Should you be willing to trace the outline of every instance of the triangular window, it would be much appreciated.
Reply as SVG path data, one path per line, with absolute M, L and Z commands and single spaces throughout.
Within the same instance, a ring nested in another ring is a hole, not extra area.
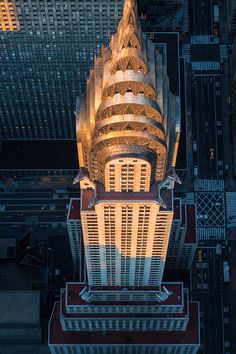
M 128 48 L 132 48 L 132 44 L 130 38 L 127 45 Z
M 132 70 L 133 69 L 132 66 L 131 62 L 129 60 L 126 68 L 128 70 Z
M 131 88 L 129 86 L 126 91 L 127 92 L 133 92 Z

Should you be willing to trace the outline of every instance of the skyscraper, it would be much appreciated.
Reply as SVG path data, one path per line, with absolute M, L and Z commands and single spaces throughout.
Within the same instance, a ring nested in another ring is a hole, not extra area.
M 116 19 L 121 17 L 123 1 L 103 0 L 99 1 L 93 0 L 72 0 L 68 1 L 56 0 L 23 0 L 1 0 L 0 5 L 0 77 L 0 93 L 1 99 L 0 112 L 1 130 L 0 139 L 75 139 L 74 118 L 75 97 L 83 93 L 87 77 L 94 58 L 100 51 L 102 43 L 106 42 L 110 36 L 116 29 Z
M 234 173 L 236 173 L 236 35 L 234 41 L 232 48 L 232 52 L 230 60 L 230 64 L 231 82 L 231 101 L 232 119 L 232 132 L 233 144 L 232 144 L 234 163 Z
M 174 203 L 174 213 L 171 232 L 168 250 L 167 257 L 166 267 L 170 269 L 191 269 L 195 253 L 197 246 L 196 227 L 195 210 L 194 200 L 190 200 L 187 194 L 188 201 L 186 201 L 186 198 L 174 198 L 173 205 Z
M 137 17 L 136 5 L 126 1 L 124 9 L 124 15 L 119 25 L 117 35 L 112 37 L 110 48 L 102 48 L 102 57 L 96 59 L 94 69 L 90 74 L 87 90 L 87 99 L 82 104 L 77 116 L 77 140 L 79 160 L 81 171 L 80 179 L 82 204 L 81 216 L 89 281 L 91 285 L 160 285 L 162 278 L 173 214 L 172 207 L 172 190 L 176 176 L 173 170 L 175 165 L 179 139 L 180 116 L 179 99 L 171 94 L 166 69 L 162 63 L 162 55 L 156 51 L 154 45 L 142 34 Z M 89 228 L 91 222 L 93 227 Z
M 76 225 L 80 226 L 81 219 L 85 260 L 87 268 L 87 282 L 68 283 L 66 289 L 62 290 L 60 303 L 55 305 L 49 327 L 49 346 L 52 353 L 70 353 L 144 353 L 191 353 L 196 353 L 199 346 L 198 304 L 189 302 L 188 293 L 181 282 L 163 283 L 163 273 L 173 216 L 173 189 L 175 181 L 180 182 L 174 170 L 179 141 L 180 125 L 179 99 L 170 92 L 168 78 L 161 54 L 142 32 L 137 16 L 137 6 L 135 0 L 125 0 L 123 16 L 119 24 L 117 34 L 112 36 L 109 48 L 102 47 L 102 58 L 96 58 L 87 83 L 87 94 L 84 101 L 78 103 L 77 120 L 77 142 L 80 172 L 73 183 L 80 183 L 81 191 L 80 209 L 77 200 L 72 200 L 68 218 L 70 239 L 76 240 Z

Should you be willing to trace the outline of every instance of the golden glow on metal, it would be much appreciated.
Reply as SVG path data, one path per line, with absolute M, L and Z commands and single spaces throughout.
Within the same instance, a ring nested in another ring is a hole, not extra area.
M 77 141 L 80 170 L 78 177 L 81 189 L 81 219 L 89 284 L 94 285 L 138 285 L 157 285 L 161 284 L 173 216 L 172 203 L 172 181 L 167 183 L 164 190 L 160 190 L 167 179 L 166 173 L 175 163 L 178 146 L 179 123 L 179 98 L 172 95 L 169 89 L 169 82 L 162 56 L 156 49 L 154 44 L 142 33 L 138 19 L 136 0 L 125 0 L 123 16 L 118 27 L 118 31 L 112 38 L 109 48 L 102 47 L 101 58 L 96 58 L 88 80 L 86 96 L 76 114 Z
M 157 51 L 153 43 L 142 33 L 137 14 L 137 3 L 133 0 L 125 0 L 123 15 L 116 34 L 112 36 L 109 48 L 102 47 L 101 58 L 96 58 L 87 83 L 87 96 L 77 114 L 77 139 L 80 167 L 87 168 L 91 179 L 100 182 L 105 186 L 105 173 L 106 165 L 110 159 L 115 159 L 119 156 L 131 156 L 135 153 L 135 157 L 149 162 L 151 167 L 150 175 L 151 179 L 150 184 L 164 180 L 167 170 L 175 165 L 179 136 L 179 98 L 172 95 L 170 91 L 168 78 L 161 54 Z

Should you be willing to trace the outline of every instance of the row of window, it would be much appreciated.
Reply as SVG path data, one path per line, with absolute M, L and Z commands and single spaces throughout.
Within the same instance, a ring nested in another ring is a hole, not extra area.
M 106 320 L 72 319 L 65 319 L 64 321 L 67 331 L 74 331 L 78 330 L 95 331 L 102 330 L 106 328 L 110 330 L 124 330 L 131 329 L 134 331 L 140 331 L 157 330 L 155 329 L 164 330 L 171 330 L 175 329 L 182 330 L 186 325 L 187 320 L 175 319 L 177 320 L 172 319 L 168 320 L 156 319 L 146 319 L 142 318 L 142 321 L 134 320 L 130 319 L 126 320 L 123 318 L 122 320 L 114 319 Z

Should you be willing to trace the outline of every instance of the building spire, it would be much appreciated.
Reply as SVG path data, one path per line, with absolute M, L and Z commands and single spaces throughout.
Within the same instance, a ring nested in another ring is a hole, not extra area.
M 117 33 L 118 39 L 118 49 L 121 50 L 124 48 L 131 47 L 140 48 L 140 39 L 141 41 L 139 30 L 139 24 L 137 12 L 137 5 L 136 0 L 125 0 L 122 19 L 121 20 L 119 24 Z
M 122 19 L 121 22 L 123 21 L 127 24 L 131 23 L 132 24 L 138 25 L 137 5 L 137 4 L 136 0 L 125 0 L 124 4 L 123 13 Z
M 143 37 L 140 24 L 138 19 L 137 4 L 136 0 L 125 0 L 124 4 L 123 15 L 118 27 L 117 34 L 113 36 L 111 42 L 110 46 L 112 51 L 111 72 L 113 74 L 118 70 L 124 71 L 130 69 L 136 71 L 140 69 L 146 74 L 148 71 L 146 60 L 146 55 L 142 41 Z

